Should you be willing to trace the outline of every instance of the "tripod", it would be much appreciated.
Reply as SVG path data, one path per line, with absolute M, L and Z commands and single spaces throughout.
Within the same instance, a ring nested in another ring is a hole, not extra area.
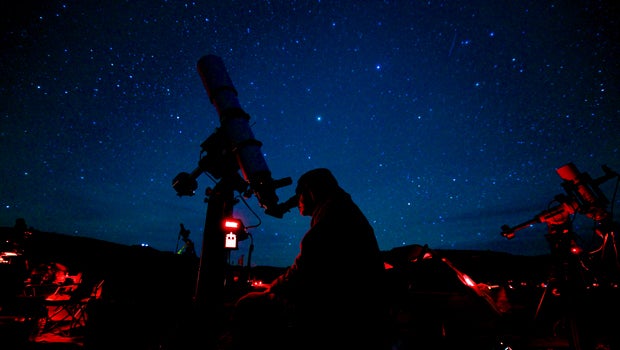
M 564 339 L 571 350 L 587 350 L 594 349 L 594 344 L 591 326 L 592 324 L 588 321 L 592 315 L 592 311 L 587 292 L 590 285 L 585 272 L 583 263 L 579 255 L 580 251 L 575 241 L 575 233 L 572 228 L 572 222 L 567 222 L 563 224 L 550 225 L 546 237 L 551 250 L 551 270 L 549 276 L 535 312 L 534 321 L 542 323 L 543 306 L 551 303 L 549 315 L 552 323 L 551 336 L 555 339 Z M 556 298 L 557 303 L 553 306 L 553 301 L 549 298 Z

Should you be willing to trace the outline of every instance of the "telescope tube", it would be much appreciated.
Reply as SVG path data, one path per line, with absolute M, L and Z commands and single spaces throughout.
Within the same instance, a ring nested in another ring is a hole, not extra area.
M 221 58 L 214 55 L 206 55 L 199 60 L 197 66 L 200 76 L 211 102 L 215 107 L 219 115 L 222 130 L 231 144 L 232 151 L 235 155 L 239 167 L 245 180 L 249 183 L 250 187 L 256 195 L 260 205 L 268 209 L 272 208 L 277 205 L 278 199 L 271 173 L 263 156 L 261 150 L 262 143 L 255 139 L 249 124 L 250 117 L 241 107 L 237 98 L 237 92 L 228 74 Z

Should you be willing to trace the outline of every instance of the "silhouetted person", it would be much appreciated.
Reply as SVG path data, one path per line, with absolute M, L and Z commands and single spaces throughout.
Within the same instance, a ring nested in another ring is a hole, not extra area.
M 384 343 L 384 329 L 387 311 L 385 300 L 385 270 L 379 247 L 372 227 L 363 213 L 342 188 L 328 169 L 318 168 L 305 173 L 299 178 L 296 189 L 300 214 L 304 216 L 311 216 L 310 228 L 302 238 L 299 252 L 291 266 L 262 292 L 251 292 L 243 296 L 237 301 L 233 315 L 233 343 L 237 349 L 252 349 L 258 346 L 287 347 L 285 338 L 291 349 L 311 348 L 316 349 L 380 349 Z
M 4 266 L 0 275 L 0 295 L 0 299 L 4 300 L 6 294 L 10 297 L 15 296 L 23 291 L 24 283 L 29 271 L 29 253 L 26 244 L 26 240 L 31 234 L 24 218 L 16 218 L 14 228 L 8 232 L 7 237 L 0 237 L 0 252 L 7 252 L 12 254 L 7 266 Z M 0 310 L 2 309 L 0 304 Z
M 0 261 L 0 313 L 7 304 L 15 303 L 13 299 L 22 291 L 24 281 L 27 275 L 28 265 L 24 255 L 24 235 L 28 228 L 23 218 L 17 218 L 13 230 L 7 230 L 4 236 L 4 230 L 0 236 L 0 253 L 7 253 Z
M 24 218 L 17 218 L 15 221 L 14 229 L 19 232 L 23 233 L 28 230 L 28 227 Z
M 30 230 L 28 227 L 24 218 L 17 218 L 14 225 L 13 229 L 13 233 L 11 239 L 13 243 L 17 249 L 23 250 L 24 246 L 25 239 L 31 234 Z

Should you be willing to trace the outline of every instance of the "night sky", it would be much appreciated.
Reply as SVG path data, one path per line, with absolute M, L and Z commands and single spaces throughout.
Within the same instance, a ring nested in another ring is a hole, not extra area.
M 602 164 L 620 172 L 620 10 L 614 1 L 174 1 L 49 1 L 24 1 L 2 5 L 0 164 L 0 226 L 13 226 L 19 216 L 37 230 L 95 238 L 130 245 L 146 244 L 163 252 L 177 249 L 180 222 L 186 226 L 200 254 L 206 210 L 205 190 L 216 182 L 206 174 L 199 176 L 196 195 L 178 197 L 171 182 L 178 173 L 192 171 L 198 164 L 202 144 L 220 125 L 218 115 L 205 90 L 196 68 L 199 58 L 209 54 L 221 57 L 238 93 L 239 105 L 251 116 L 250 125 L 274 179 L 291 177 L 295 183 L 300 174 L 317 167 L 328 167 L 369 218 L 383 251 L 408 244 L 428 244 L 430 248 L 491 250 L 526 255 L 547 254 L 546 225 L 542 223 L 520 231 L 512 241 L 502 237 L 500 226 L 523 223 L 551 206 L 556 195 L 565 193 L 556 169 L 570 162 L 594 178 L 603 176 Z M 280 219 L 265 214 L 254 196 L 235 206 L 235 214 L 249 227 L 254 242 L 253 265 L 287 266 L 292 262 L 310 219 L 293 210 Z M 591 239 L 593 220 L 576 214 L 575 228 L 586 241 Z M 292 196 L 295 184 L 276 190 L 281 201 Z M 613 199 L 615 180 L 600 185 L 608 199 Z M 248 254 L 250 239 L 243 241 L 231 257 Z

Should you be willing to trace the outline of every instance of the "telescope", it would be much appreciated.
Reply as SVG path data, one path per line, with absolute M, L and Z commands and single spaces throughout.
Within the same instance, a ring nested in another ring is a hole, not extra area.
M 184 172 L 178 174 L 173 181 L 173 187 L 179 196 L 193 195 L 197 187 L 197 178 L 202 172 L 207 172 L 217 179 L 234 174 L 240 170 L 244 178 L 236 180 L 235 189 L 249 197 L 253 193 L 266 214 L 281 218 L 283 214 L 283 204 L 278 204 L 277 188 L 289 185 L 293 182 L 290 177 L 274 180 L 261 151 L 262 143 L 255 138 L 249 124 L 250 117 L 241 107 L 237 98 L 237 92 L 228 74 L 221 58 L 214 55 L 206 55 L 199 60 L 197 66 L 200 77 L 211 102 L 215 107 L 220 119 L 220 127 L 200 145 L 206 155 L 200 159 L 198 167 L 190 173 Z
M 611 179 L 619 176 L 618 174 L 605 165 L 601 165 L 605 175 L 593 180 L 588 173 L 579 171 L 577 167 L 572 163 L 568 163 L 556 170 L 557 174 L 564 180 L 561 184 L 567 195 L 561 194 L 555 196 L 555 200 L 561 204 L 543 211 L 536 215 L 531 219 L 512 227 L 503 224 L 501 235 L 508 239 L 514 238 L 515 232 L 519 230 L 537 223 L 546 223 L 549 225 L 560 225 L 566 222 L 570 216 L 576 213 L 580 213 L 597 222 L 607 220 L 610 216 L 607 208 L 609 201 L 599 187 L 599 185 Z

